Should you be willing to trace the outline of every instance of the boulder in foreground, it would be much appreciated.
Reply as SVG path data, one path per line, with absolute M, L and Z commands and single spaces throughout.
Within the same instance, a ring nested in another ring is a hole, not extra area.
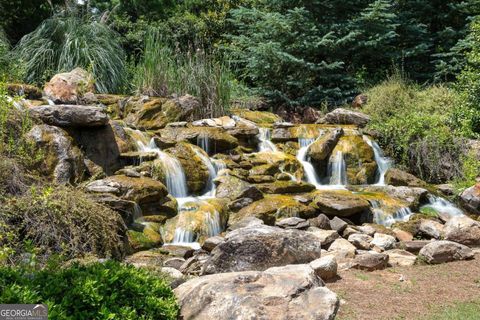
M 271 267 L 279 266 L 289 264 L 297 264 L 308 263 L 320 257 L 321 251 L 321 240 L 313 233 L 296 230 L 287 230 L 276 227 L 264 225 L 254 225 L 243 228 L 237 229 L 227 234 L 224 242 L 220 244 L 212 250 L 212 256 L 204 266 L 203 273 L 208 274 L 237 271 L 258 270 L 265 270 Z
M 282 267 L 271 268 L 262 272 L 258 271 L 251 271 L 227 273 L 204 276 L 189 281 L 181 285 L 174 290 L 180 305 L 180 318 L 185 319 L 208 320 L 227 319 L 278 319 L 293 320 L 310 319 L 329 320 L 334 319 L 339 305 L 339 301 L 335 293 L 322 286 L 322 282 L 315 274 L 312 268 L 307 265 L 289 265 Z
M 455 242 L 443 240 L 441 241 L 435 241 L 430 243 L 426 245 L 420 250 L 419 255 L 420 258 L 431 264 L 436 264 L 453 261 L 460 260 L 464 260 L 473 258 L 474 254 L 472 250 L 466 246 Z

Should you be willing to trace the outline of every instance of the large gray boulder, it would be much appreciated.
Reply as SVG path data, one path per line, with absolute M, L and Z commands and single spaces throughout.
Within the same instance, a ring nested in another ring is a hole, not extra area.
M 187 320 L 256 319 L 300 320 L 304 319 L 333 320 L 339 307 L 339 301 L 335 293 L 323 286 L 322 282 L 309 265 L 288 265 L 283 267 L 270 268 L 264 271 L 250 271 L 226 273 L 204 276 L 190 280 L 177 287 L 174 291 L 180 305 L 180 318 Z
M 363 113 L 350 110 L 342 108 L 337 108 L 331 112 L 326 114 L 324 118 L 324 122 L 331 124 L 338 124 L 355 125 L 359 127 L 365 127 L 370 120 L 369 116 Z
M 442 241 L 434 241 L 426 245 L 421 249 L 419 253 L 419 257 L 428 263 L 433 264 L 438 264 L 458 260 L 464 260 L 473 258 L 474 254 L 472 250 L 466 246 L 452 241 L 440 240 Z
M 460 202 L 463 208 L 468 212 L 473 214 L 480 215 L 480 183 L 477 183 L 477 184 L 463 191 L 460 196 Z
M 220 244 L 212 250 L 211 257 L 204 266 L 203 274 L 209 274 L 226 272 L 256 270 L 265 270 L 271 267 L 279 266 L 289 264 L 297 264 L 308 263 L 320 257 L 321 253 L 321 239 L 313 233 L 296 230 L 289 230 L 263 225 L 254 225 L 243 228 L 237 229 L 227 234 L 224 242 Z
M 474 220 L 466 216 L 454 216 L 445 224 L 444 229 L 445 239 L 448 240 L 463 244 L 464 245 L 473 246 L 480 245 L 480 222 Z
M 42 121 L 47 124 L 62 127 L 98 127 L 107 125 L 109 120 L 108 116 L 103 108 L 94 106 L 70 105 L 43 105 L 39 106 L 34 106 L 29 109 L 30 115 Z

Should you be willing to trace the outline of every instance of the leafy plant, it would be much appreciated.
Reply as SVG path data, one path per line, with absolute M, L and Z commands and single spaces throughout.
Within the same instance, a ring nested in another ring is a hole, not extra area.
M 108 256 L 120 258 L 125 254 L 126 229 L 122 219 L 117 213 L 95 202 L 81 191 L 72 188 L 59 186 L 54 188 L 48 187 L 34 187 L 23 195 L 16 197 L 1 197 L 2 205 L 0 209 L 0 234 L 11 234 L 11 237 L 0 237 L 0 248 L 10 248 L 12 252 L 3 263 L 14 264 L 20 260 L 28 250 L 27 243 L 34 247 L 40 263 L 44 262 L 49 256 L 60 255 L 69 259 L 89 253 L 104 257 Z
M 423 88 L 406 80 L 400 74 L 395 74 L 387 80 L 379 85 L 367 90 L 369 101 L 363 110 L 373 117 L 369 127 L 378 132 L 383 146 L 390 155 L 399 163 L 418 176 L 425 180 L 435 183 L 451 180 L 462 176 L 461 158 L 465 151 L 465 142 L 461 132 L 457 128 L 453 117 L 459 97 L 454 90 L 440 85 Z
M 118 35 L 104 23 L 98 20 L 92 14 L 82 14 L 70 11 L 66 13 L 56 15 L 43 21 L 41 25 L 33 32 L 23 37 L 15 49 L 15 53 L 25 64 L 26 81 L 40 83 L 48 79 L 55 73 L 69 71 L 77 67 L 82 67 L 91 71 L 94 76 L 98 92 L 117 92 L 123 90 L 126 79 L 126 58 L 123 50 L 118 40 Z
M 125 265 L 112 261 L 82 265 L 74 264 L 66 268 L 60 268 L 54 264 L 42 270 L 31 270 L 31 268 L 0 268 L 0 302 L 5 303 L 27 303 L 31 304 L 44 303 L 48 305 L 49 319 L 96 319 L 100 320 L 115 319 L 135 320 L 140 319 L 177 319 L 178 307 L 173 292 L 164 279 L 151 275 L 145 271 L 129 265 Z
M 168 46 L 157 31 L 151 31 L 147 36 L 145 49 L 141 60 L 136 68 L 134 81 L 138 92 L 151 95 L 165 96 L 173 94 L 181 95 L 190 94 L 199 98 L 202 107 L 197 117 L 212 117 L 224 115 L 228 109 L 230 102 L 233 79 L 226 65 L 216 60 L 214 56 L 199 49 L 185 53 L 174 50 Z

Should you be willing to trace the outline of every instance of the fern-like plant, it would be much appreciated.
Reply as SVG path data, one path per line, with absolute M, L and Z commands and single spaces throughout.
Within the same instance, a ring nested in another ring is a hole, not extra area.
M 126 57 L 118 39 L 118 35 L 105 24 L 89 14 L 82 14 L 70 13 L 56 15 L 46 20 L 33 32 L 23 37 L 15 49 L 15 52 L 24 63 L 26 75 L 26 82 L 41 83 L 49 79 L 54 73 L 69 71 L 77 67 L 82 67 L 92 72 L 96 82 L 96 88 L 98 92 L 117 92 L 122 89 L 126 79 Z

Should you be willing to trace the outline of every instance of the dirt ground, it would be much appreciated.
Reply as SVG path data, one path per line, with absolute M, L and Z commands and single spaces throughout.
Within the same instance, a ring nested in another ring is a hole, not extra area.
M 480 253 L 477 253 L 474 260 L 454 262 L 437 265 L 418 265 L 410 267 L 399 267 L 371 272 L 353 270 L 340 271 L 338 280 L 326 284 L 328 288 L 336 292 L 341 300 L 341 304 L 337 316 L 337 320 L 366 319 L 420 319 L 432 312 L 457 302 L 480 301 Z

